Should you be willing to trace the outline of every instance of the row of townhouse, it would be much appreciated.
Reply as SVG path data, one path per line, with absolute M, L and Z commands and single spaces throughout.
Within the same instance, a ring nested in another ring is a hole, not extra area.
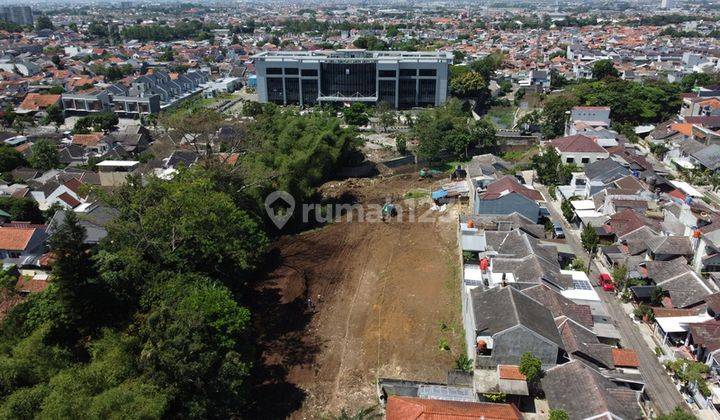
M 81 112 L 86 113 L 111 111 L 124 115 L 144 115 L 158 113 L 162 109 L 185 99 L 201 91 L 201 85 L 207 83 L 209 79 L 209 75 L 203 72 L 193 71 L 182 74 L 172 74 L 162 71 L 156 71 L 137 77 L 127 86 L 121 84 L 101 85 L 89 92 L 62 93 L 62 100 L 63 108 L 68 112 Z

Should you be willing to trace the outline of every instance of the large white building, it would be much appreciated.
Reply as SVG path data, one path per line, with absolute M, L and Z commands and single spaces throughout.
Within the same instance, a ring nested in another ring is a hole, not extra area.
M 260 102 L 271 102 L 281 104 L 312 105 L 325 102 L 354 102 L 377 103 L 383 101 L 395 108 L 408 108 L 418 106 L 439 106 L 447 100 L 448 90 L 449 68 L 453 60 L 453 54 L 449 52 L 372 51 L 350 49 L 336 51 L 264 52 L 253 56 L 257 77 L 257 90 Z

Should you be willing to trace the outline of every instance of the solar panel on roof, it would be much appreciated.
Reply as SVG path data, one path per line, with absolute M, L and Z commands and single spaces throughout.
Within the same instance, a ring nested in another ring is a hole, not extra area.
M 580 279 L 574 279 L 573 282 L 573 288 L 577 290 L 592 290 L 592 287 L 588 281 Z

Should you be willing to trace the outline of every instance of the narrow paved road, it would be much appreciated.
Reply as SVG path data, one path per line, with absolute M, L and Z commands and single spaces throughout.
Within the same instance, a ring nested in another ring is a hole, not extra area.
M 595 279 L 600 275 L 595 264 L 591 264 L 590 271 L 591 282 L 601 298 L 609 314 L 614 319 L 614 324 L 619 330 L 623 346 L 634 350 L 638 355 L 641 373 L 646 385 L 647 393 L 655 407 L 656 414 L 668 413 L 678 406 L 688 409 L 685 401 L 658 360 L 654 352 L 643 338 L 638 328 L 630 319 L 623 309 L 621 303 L 614 294 L 605 292 L 597 286 Z M 562 214 L 558 204 L 554 201 L 549 200 L 550 196 L 545 187 L 537 186 L 545 198 L 553 221 L 561 221 L 568 245 L 572 247 L 575 253 L 586 261 L 590 260 L 589 255 L 583 248 L 578 234 L 567 222 Z

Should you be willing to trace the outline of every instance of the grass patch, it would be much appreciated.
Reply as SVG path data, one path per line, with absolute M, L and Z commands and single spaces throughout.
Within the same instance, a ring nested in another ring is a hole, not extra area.
M 407 199 L 419 199 L 427 197 L 430 195 L 429 191 L 420 189 L 415 189 L 409 191 L 404 194 L 404 198 Z
M 498 127 L 508 129 L 512 127 L 514 121 L 515 107 L 491 107 L 487 112 L 486 116 L 492 123 Z

